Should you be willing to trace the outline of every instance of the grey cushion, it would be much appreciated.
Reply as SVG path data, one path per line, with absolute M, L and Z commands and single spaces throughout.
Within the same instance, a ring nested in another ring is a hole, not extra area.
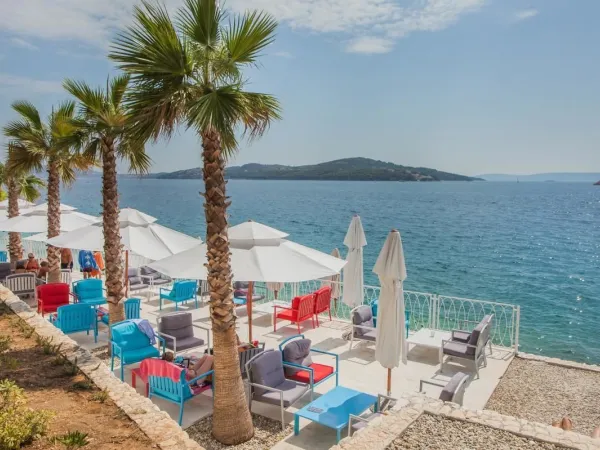
M 312 360 L 310 356 L 311 339 L 299 339 L 288 343 L 284 348 L 283 353 L 283 361 L 304 366 L 309 366 L 312 364 Z M 291 376 L 297 373 L 299 370 L 285 366 L 285 372 L 287 376 Z
M 484 329 L 488 324 L 488 322 L 482 320 L 473 330 L 469 339 L 468 344 L 472 345 L 473 346 L 477 346 L 480 336 L 480 335 Z M 469 348 L 468 350 L 470 354 L 474 354 L 475 352 L 475 348 Z
M 457 391 L 457 389 L 463 380 L 469 376 L 461 372 L 458 372 L 453 376 L 443 389 L 439 397 L 440 400 L 448 402 L 452 400 Z
M 140 268 L 140 271 L 141 275 L 147 276 L 153 278 L 153 279 L 160 278 L 161 278 L 161 274 L 157 271 L 148 267 L 144 266 Z
M 153 285 L 157 286 L 158 285 L 162 285 L 171 283 L 171 280 L 162 278 L 153 278 Z
M 249 283 L 247 282 L 235 281 L 237 282 L 234 282 L 233 286 L 235 290 L 242 289 L 248 289 L 249 285 Z
M 136 268 L 128 268 L 128 270 L 127 275 L 130 280 L 133 278 L 139 278 L 139 270 Z
M 467 349 L 468 349 L 467 345 L 456 342 L 448 342 L 444 344 L 443 350 L 443 354 L 446 355 L 460 357 L 458 358 L 474 359 L 474 353 L 469 353 Z
M 459 342 L 466 343 L 468 343 L 469 339 L 470 339 L 471 333 L 464 331 L 454 331 L 452 335 L 452 340 Z
M 134 278 L 130 278 L 130 282 L 129 287 L 130 290 L 140 290 L 148 288 L 149 285 L 142 282 L 142 280 L 138 277 L 132 277 Z
M 181 313 L 164 316 L 159 320 L 159 332 L 162 332 L 177 338 L 177 347 L 179 347 L 179 341 L 182 339 L 195 336 L 194 335 L 192 320 L 192 314 L 185 312 L 186 313 Z
M 361 336 L 360 337 L 361 339 L 370 341 L 375 342 L 376 342 L 376 336 L 377 338 L 376 330 L 369 330 L 371 331 L 367 331 Z
M 363 305 L 355 309 L 352 316 L 352 322 L 354 325 L 358 325 L 370 327 L 374 326 L 373 322 L 373 318 L 371 306 Z M 358 328 L 354 328 L 354 333 L 355 337 L 359 337 L 363 335 L 369 331 L 364 329 Z
M 357 431 L 368 426 L 368 423 L 361 421 L 360 421 L 353 422 L 352 427 L 353 431 Z M 378 417 L 382 416 L 383 414 L 376 412 L 378 413 L 372 413 L 365 417 L 362 418 L 366 419 L 369 422 L 373 420 Z
M 166 347 L 171 350 L 182 351 L 202 346 L 204 345 L 204 340 L 200 338 L 194 336 L 190 336 L 182 338 L 177 338 L 175 341 L 175 347 L 173 344 L 173 339 L 168 337 L 164 336 L 165 342 Z
M 272 350 L 264 352 L 253 361 L 250 369 L 251 381 L 262 385 L 277 388 L 286 381 L 283 368 L 282 352 L 277 350 Z M 260 388 L 255 388 L 255 394 L 261 396 L 267 391 Z
M 283 390 L 283 405 L 285 409 L 301 398 L 307 391 L 307 385 L 290 380 L 284 380 L 284 382 L 278 385 L 277 389 Z M 261 394 L 255 393 L 254 399 L 258 401 L 275 405 L 281 405 L 281 400 L 280 393 L 273 391 L 263 391 Z

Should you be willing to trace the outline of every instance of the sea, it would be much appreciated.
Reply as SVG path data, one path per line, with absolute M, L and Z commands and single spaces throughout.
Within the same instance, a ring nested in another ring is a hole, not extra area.
M 390 230 L 397 229 L 401 232 L 408 274 L 404 289 L 521 305 L 520 351 L 528 352 L 600 365 L 600 188 L 586 183 L 446 182 L 423 183 L 381 182 L 229 180 L 227 189 L 233 203 L 229 209 L 229 223 L 233 225 L 251 219 L 287 232 L 292 240 L 328 253 L 337 247 L 345 257 L 344 237 L 353 214 L 361 215 L 368 243 L 364 250 L 365 284 L 378 285 L 377 277 L 371 272 L 376 258 Z M 119 181 L 120 207 L 133 207 L 156 217 L 159 223 L 197 237 L 204 237 L 205 231 L 201 180 L 168 180 L 122 177 Z M 100 179 L 95 176 L 78 179 L 73 187 L 63 192 L 62 201 L 90 214 L 99 214 L 101 210 Z

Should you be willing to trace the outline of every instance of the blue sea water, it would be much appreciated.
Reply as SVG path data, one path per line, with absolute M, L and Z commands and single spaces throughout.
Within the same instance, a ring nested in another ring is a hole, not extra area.
M 581 183 L 469 183 L 455 182 L 433 183 L 270 181 L 231 180 L 227 186 L 233 202 L 230 208 L 230 225 L 252 219 L 288 232 L 292 240 L 328 252 L 337 246 L 345 256 L 343 239 L 352 215 L 358 212 L 362 219 L 368 242 L 364 252 L 365 284 L 377 285 L 377 279 L 371 270 L 390 228 L 401 230 L 408 272 L 405 288 L 410 290 L 517 304 L 521 305 L 521 351 L 600 364 L 600 188 Z M 137 208 L 158 218 L 160 223 L 195 236 L 204 236 L 205 230 L 202 200 L 198 193 L 203 188 L 201 180 L 160 180 L 121 178 L 120 183 L 120 205 Z M 100 179 L 82 177 L 73 188 L 63 193 L 62 201 L 77 207 L 83 212 L 98 214 L 101 208 Z

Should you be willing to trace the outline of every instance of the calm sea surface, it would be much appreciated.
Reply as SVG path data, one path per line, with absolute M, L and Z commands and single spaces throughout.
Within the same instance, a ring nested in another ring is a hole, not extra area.
M 435 183 L 266 181 L 231 180 L 227 186 L 233 203 L 230 209 L 230 225 L 253 219 L 290 233 L 291 240 L 328 252 L 337 247 L 346 255 L 343 239 L 353 213 L 360 213 L 369 245 L 365 249 L 365 284 L 377 285 L 377 279 L 371 271 L 379 251 L 390 229 L 398 228 L 402 234 L 408 273 L 405 289 L 516 304 L 521 305 L 521 351 L 600 364 L 600 188 L 585 184 L 547 183 L 467 183 L 457 182 Z M 160 223 L 192 235 L 204 237 L 205 229 L 199 180 L 146 180 L 125 177 L 120 180 L 121 205 L 137 208 L 158 218 Z M 98 214 L 101 207 L 99 178 L 80 179 L 72 189 L 63 193 L 62 201 L 77 207 L 83 212 Z

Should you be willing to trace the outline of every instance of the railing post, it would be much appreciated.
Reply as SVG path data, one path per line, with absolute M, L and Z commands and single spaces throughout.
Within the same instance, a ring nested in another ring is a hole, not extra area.
M 517 305 L 516 310 L 516 320 L 515 341 L 515 354 L 517 354 L 519 350 L 519 341 L 520 321 L 520 305 Z

